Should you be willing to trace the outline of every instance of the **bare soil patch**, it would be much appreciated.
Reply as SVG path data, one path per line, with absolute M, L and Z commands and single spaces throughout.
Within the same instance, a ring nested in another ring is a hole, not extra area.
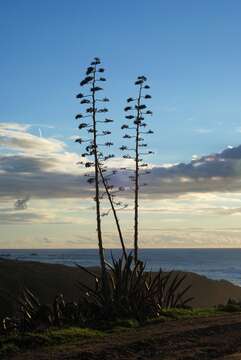
M 138 360 L 151 359 L 156 360 L 164 359 L 172 360 L 181 359 L 185 360 L 196 359 L 220 359 L 234 360 L 239 359 L 239 351 L 241 354 L 241 314 L 221 316 L 172 321 L 154 324 L 135 329 L 131 329 L 112 334 L 108 334 L 102 338 L 96 340 L 91 339 L 72 344 L 57 346 L 34 351 L 30 351 L 15 355 L 8 359 L 17 360 L 29 360 L 33 359 L 44 360 L 73 360 L 77 359 L 86 360 Z M 226 357 L 232 354 L 234 357 Z

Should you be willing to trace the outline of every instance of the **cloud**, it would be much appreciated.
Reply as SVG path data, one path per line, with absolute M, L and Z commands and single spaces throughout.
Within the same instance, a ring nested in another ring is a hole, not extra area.
M 3 152 L 0 156 L 0 196 L 23 199 L 27 196 L 38 198 L 73 198 L 78 197 L 87 198 L 93 196 L 94 190 L 86 183 L 85 168 L 77 166 L 80 156 L 75 153 L 68 151 L 65 143 L 56 139 L 39 137 L 30 133 L 29 125 L 10 123 L 11 124 L 0 123 L 0 147 L 5 148 L 7 152 Z M 195 157 L 189 163 L 150 165 L 151 175 L 145 175 L 142 171 L 141 184 L 146 183 L 141 192 L 142 198 L 147 199 L 169 198 L 186 193 L 229 192 L 241 190 L 241 146 L 236 147 L 229 147 L 221 152 L 200 157 Z M 113 178 L 113 183 L 117 186 L 123 186 L 127 189 L 122 196 L 129 197 L 132 184 L 129 177 L 132 173 L 133 161 L 127 159 L 118 158 L 108 161 L 108 168 L 113 169 L 127 168 L 118 172 Z
M 8 241 L 15 239 L 25 239 L 28 231 L 30 239 L 34 239 L 30 224 L 37 226 L 44 224 L 39 241 L 50 247 L 63 246 L 96 246 L 95 240 L 94 211 L 94 202 L 90 201 L 94 194 L 94 190 L 86 181 L 86 168 L 76 165 L 81 159 L 77 153 L 70 151 L 65 143 L 52 137 L 40 137 L 31 133 L 31 128 L 28 124 L 0 123 L 0 130 L 0 206 L 0 223 L 6 225 L 6 235 L 1 236 Z M 220 224 L 220 217 L 223 221 L 222 226 L 239 226 L 241 211 L 241 146 L 229 147 L 220 152 L 203 156 L 194 156 L 190 162 L 174 164 L 147 164 L 152 174 L 146 175 L 142 174 L 140 184 L 147 183 L 141 190 L 141 201 L 140 205 L 143 246 L 154 247 L 162 247 L 239 246 L 241 233 L 232 229 L 220 230 L 210 229 Z M 120 195 L 131 205 L 124 211 L 120 212 L 124 235 L 130 240 L 127 244 L 132 245 L 132 224 L 129 219 L 133 206 L 130 177 L 133 169 L 133 161 L 128 159 L 115 158 L 108 161 L 107 165 L 110 170 L 124 168 L 113 177 L 113 183 L 117 186 L 124 186 L 127 190 Z M 105 245 L 108 247 L 119 246 L 111 216 L 103 219 L 105 235 Z M 191 225 L 200 223 L 200 217 L 208 230 L 190 228 Z M 105 201 L 102 205 L 103 212 L 108 207 Z M 22 229 L 16 232 L 12 224 Z M 79 238 L 75 238 L 73 234 L 79 234 Z M 155 221 L 156 229 L 151 227 Z
M 14 131 L 25 131 L 31 127 L 29 124 L 13 123 L 9 123 L 1 122 L 0 125 L 0 131 L 4 131 L 3 132 L 7 130 Z
M 149 188 L 150 193 L 177 194 L 192 192 L 233 191 L 239 191 L 241 188 L 241 146 L 236 147 L 229 147 L 219 153 L 212 154 L 195 159 L 188 163 L 180 163 L 167 168 L 160 166 L 156 166 L 152 168 L 151 177 L 151 182 Z
M 41 212 L 23 211 L 26 209 L 22 209 L 22 211 L 15 210 L 11 209 L 1 209 L 0 214 L 0 224 L 24 224 L 41 223 L 45 223 L 49 222 L 48 216 Z
M 86 181 L 82 175 L 85 170 L 78 167 L 77 162 L 81 159 L 77 154 L 67 151 L 65 143 L 53 138 L 44 138 L 34 135 L 29 132 L 30 127 L 27 125 L 11 123 L 10 124 L 0 123 L 0 148 L 5 149 L 0 156 L 0 196 L 8 196 L 16 198 L 24 198 L 25 196 L 46 197 L 73 197 L 81 193 L 84 194 L 85 190 L 81 189 L 81 184 L 86 185 Z
M 176 229 L 178 230 L 168 229 L 163 230 L 161 229 L 142 229 L 144 242 L 141 242 L 141 246 L 145 246 L 148 235 L 151 234 L 148 239 L 148 246 L 155 248 L 163 248 L 167 247 L 174 248 L 205 248 L 216 247 L 214 248 L 227 247 L 225 248 L 235 247 L 240 248 L 241 242 L 241 233 L 240 229 L 235 229 L 231 228 L 223 229 L 216 228 L 216 229 L 206 231 L 200 228 L 191 228 Z
M 51 152 L 56 152 L 63 151 L 66 145 L 62 142 L 53 138 L 46 139 L 42 137 L 38 137 L 32 134 L 28 131 L 30 127 L 28 124 L 4 123 L 0 123 L 0 147 L 1 147 L 13 150 L 18 150 L 22 153 L 29 153 L 29 152 L 33 155 L 46 154 L 46 151 Z

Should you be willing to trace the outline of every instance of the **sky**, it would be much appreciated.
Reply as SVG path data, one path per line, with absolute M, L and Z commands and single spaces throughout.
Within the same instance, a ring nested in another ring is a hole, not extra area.
M 104 93 L 110 98 L 109 114 L 115 121 L 111 127 L 116 159 L 109 163 L 112 168 L 118 168 L 124 162 L 118 149 L 122 143 L 120 136 L 120 128 L 124 120 L 125 98 L 135 95 L 134 81 L 139 74 L 147 76 L 152 97 L 150 105 L 154 115 L 148 120 L 154 133 L 149 140 L 150 148 L 156 153 L 147 160 L 152 173 L 141 193 L 140 212 L 140 246 L 145 247 L 241 247 L 241 241 L 241 71 L 241 3 L 237 0 L 205 0 L 201 2 L 190 0 L 113 1 L 45 0 L 39 2 L 28 0 L 11 0 L 0 3 L 0 194 L 0 248 L 93 248 L 97 246 L 96 238 L 94 205 L 91 195 L 92 190 L 85 180 L 83 167 L 76 165 L 80 159 L 81 149 L 73 140 L 78 133 L 75 116 L 81 109 L 75 96 L 80 90 L 79 84 L 90 61 L 96 56 L 100 57 L 105 68 L 107 80 Z M 127 244 L 132 247 L 133 229 L 132 213 L 133 197 L 127 190 L 125 200 L 130 206 L 119 214 Z M 104 247 L 119 247 L 118 238 L 111 216 L 103 218 Z M 119 185 L 128 186 L 123 174 L 116 179 Z M 108 206 L 103 202 L 103 210 Z

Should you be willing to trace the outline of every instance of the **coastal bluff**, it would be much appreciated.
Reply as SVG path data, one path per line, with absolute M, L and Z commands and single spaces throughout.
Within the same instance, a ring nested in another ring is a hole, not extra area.
M 54 298 L 58 294 L 63 293 L 66 301 L 77 301 L 81 295 L 78 285 L 78 280 L 87 284 L 91 281 L 87 273 L 77 267 L 72 267 L 59 264 L 54 264 L 26 261 L 0 259 L 0 317 L 13 315 L 17 307 L 17 300 L 24 286 L 28 288 L 37 295 L 42 303 L 52 303 Z M 188 293 L 188 296 L 193 296 L 194 300 L 190 303 L 194 307 L 210 307 L 226 303 L 229 298 L 234 298 L 241 301 L 241 287 L 235 285 L 225 280 L 212 280 L 200 275 L 193 273 L 186 273 L 187 276 L 183 285 L 192 284 L 192 287 Z M 98 268 L 91 268 L 92 271 L 98 273 Z

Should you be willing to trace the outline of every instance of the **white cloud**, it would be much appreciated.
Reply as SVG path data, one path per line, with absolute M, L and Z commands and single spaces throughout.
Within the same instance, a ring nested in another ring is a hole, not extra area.
M 0 125 L 0 146 L 7 149 L 16 150 L 23 154 L 39 155 L 44 155 L 47 153 L 56 152 L 60 152 L 64 150 L 65 144 L 62 142 L 53 138 L 48 138 L 48 139 L 34 135 L 27 131 L 31 127 L 28 125 L 11 123 L 7 124 L 2 122 Z
M 30 205 L 34 199 L 65 199 L 65 204 L 67 199 L 89 199 L 93 197 L 94 190 L 86 183 L 85 168 L 76 164 L 81 159 L 78 154 L 68 151 L 66 144 L 51 137 L 47 138 L 41 138 L 31 133 L 29 125 L 10 123 L 0 123 L 0 146 L 7 150 L 0 155 L 0 197 L 12 200 L 12 204 L 19 199 L 31 198 Z M 235 199 L 233 195 L 233 201 L 225 209 L 225 204 L 221 203 L 215 204 L 211 202 L 212 196 L 218 198 L 215 194 L 220 193 L 224 199 L 226 193 L 241 193 L 241 146 L 237 147 L 228 147 L 223 152 L 200 157 L 194 157 L 191 162 L 178 164 L 149 164 L 150 175 L 141 176 L 141 183 L 148 183 L 141 189 L 141 200 L 150 202 L 152 206 L 144 204 L 141 209 L 147 213 L 188 214 L 194 209 L 196 213 L 200 213 L 236 215 L 240 213 L 240 204 L 234 204 Z M 79 221 L 73 211 L 60 215 L 59 211 L 48 210 L 51 216 L 46 213 L 30 207 L 20 214 L 14 213 L 12 209 L 8 214 L 9 218 L 25 221 L 31 213 L 36 217 L 30 221 L 55 221 L 59 219 L 70 222 Z M 133 160 L 118 158 L 108 160 L 107 165 L 109 169 L 127 168 L 118 172 L 113 178 L 113 183 L 117 186 L 123 186 L 128 190 L 121 195 L 130 199 L 132 195 L 130 191 L 131 183 L 129 178 L 133 168 Z M 189 198 L 190 204 L 175 203 L 175 200 L 185 201 L 185 195 Z M 46 209 L 51 209 L 51 205 L 47 205 Z M 157 205 L 158 200 L 163 202 Z M 165 204 L 166 200 L 170 204 Z
M 5 147 L 9 153 L 3 153 L 0 158 L 0 196 L 13 196 L 18 198 L 26 196 L 62 198 L 80 196 L 86 197 L 91 195 L 91 188 L 86 183 L 86 179 L 83 175 L 86 169 L 81 166 L 76 166 L 81 157 L 75 153 L 67 151 L 66 143 L 52 138 L 41 138 L 30 133 L 28 125 L 11 123 L 13 124 L 1 124 L 0 131 L 0 146 Z M 150 165 L 148 167 L 151 171 L 151 175 L 143 176 L 143 181 L 148 184 L 142 191 L 142 197 L 157 198 L 170 197 L 184 193 L 222 191 L 232 190 L 237 192 L 241 187 L 241 147 L 229 148 L 220 153 L 194 158 L 190 163 Z M 126 170 L 118 172 L 113 179 L 114 184 L 129 189 L 131 185 L 129 177 L 133 168 L 133 160 L 117 158 L 107 161 L 107 167 L 115 169 L 126 168 Z
M 14 123 L 10 122 L 6 123 L 8 122 L 0 122 L 0 129 L 4 130 L 19 131 L 25 131 L 31 127 L 29 124 Z
M 155 248 L 164 248 L 168 247 L 173 248 L 183 247 L 188 248 L 200 248 L 218 247 L 216 248 L 225 247 L 227 248 L 234 247 L 240 248 L 241 244 L 241 230 L 229 228 L 230 229 L 215 229 L 206 231 L 201 228 L 191 228 L 175 229 L 177 230 L 170 229 L 161 230 L 163 229 L 142 229 L 143 235 L 143 241 L 145 237 L 145 241 L 140 244 L 145 247 L 146 240 L 148 237 L 148 246 Z

